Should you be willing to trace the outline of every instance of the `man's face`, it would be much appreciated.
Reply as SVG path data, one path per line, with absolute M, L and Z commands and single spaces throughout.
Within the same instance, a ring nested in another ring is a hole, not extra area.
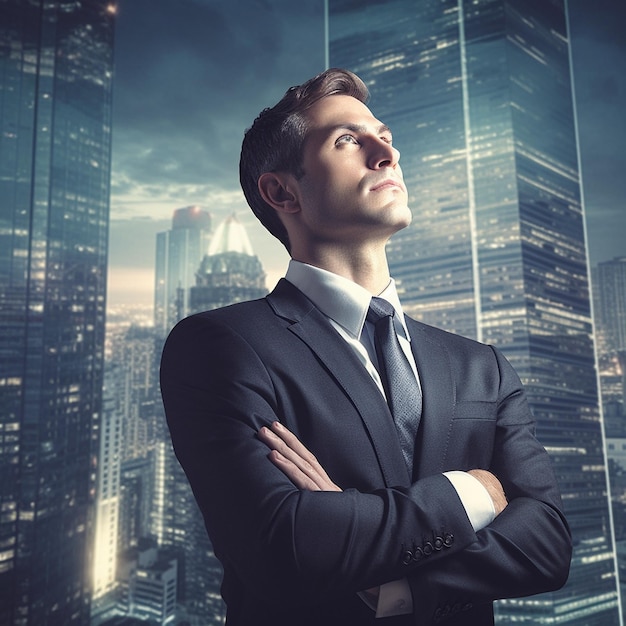
M 303 177 L 296 183 L 301 210 L 301 218 L 308 236 L 325 241 L 353 243 L 380 238 L 385 239 L 411 222 L 411 214 L 407 204 L 408 198 L 399 163 L 399 152 L 392 145 L 392 137 L 389 128 L 376 119 L 366 105 L 351 96 L 337 95 L 323 98 L 306 113 L 309 127 L 303 150 Z

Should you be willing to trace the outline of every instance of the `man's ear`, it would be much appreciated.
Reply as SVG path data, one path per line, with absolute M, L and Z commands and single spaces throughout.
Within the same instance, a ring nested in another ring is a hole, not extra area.
M 264 201 L 278 211 L 285 213 L 296 213 L 301 209 L 297 197 L 293 192 L 290 182 L 290 175 L 282 172 L 266 172 L 261 175 L 258 180 L 258 189 Z

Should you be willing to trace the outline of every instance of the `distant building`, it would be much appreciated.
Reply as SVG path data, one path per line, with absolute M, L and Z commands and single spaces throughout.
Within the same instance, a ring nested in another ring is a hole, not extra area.
M 195 286 L 190 289 L 189 310 L 195 312 L 217 308 L 238 302 L 264 297 L 267 292 L 265 281 L 266 275 L 258 258 L 254 253 L 247 234 L 242 225 L 233 214 L 221 223 L 212 238 L 210 245 L 197 270 Z
M 162 343 L 154 328 L 133 325 L 112 343 L 112 351 L 111 362 L 117 370 L 117 383 L 115 397 L 117 407 L 123 416 L 123 438 L 122 459 L 127 460 L 146 457 L 154 447 L 155 431 L 162 429 L 159 397 L 155 400 L 155 391 L 157 372 L 154 368 L 160 357 L 160 348 Z
M 199 263 L 208 248 L 211 232 L 211 215 L 196 205 L 175 210 L 172 222 L 172 229 L 157 234 L 155 277 L 155 300 L 154 313 L 156 330 L 164 339 L 175 323 L 188 314 L 188 289 L 195 284 L 195 273 Z
M 104 392 L 105 404 L 100 430 L 101 438 L 98 468 L 96 541 L 95 548 L 95 578 L 94 603 L 92 607 L 92 626 L 126 610 L 119 602 L 125 583 L 120 576 L 120 555 L 130 548 L 137 547 L 143 538 L 156 537 L 162 525 L 162 508 L 157 493 L 162 499 L 163 493 L 158 488 L 164 478 L 157 471 L 158 441 L 162 440 L 165 426 L 162 422 L 161 402 L 156 400 L 156 381 L 157 345 L 161 346 L 161 340 L 157 339 L 153 328 L 125 324 L 109 332 Z
M 153 625 L 164 626 L 174 622 L 176 615 L 177 587 L 177 560 L 170 555 L 160 550 L 153 544 L 143 543 L 137 550 L 137 557 L 132 563 L 129 570 L 128 591 L 128 615 L 135 617 L 149 620 Z
M 162 341 L 153 328 L 132 325 L 109 336 L 110 355 L 107 361 L 107 371 L 114 380 L 111 384 L 114 390 L 111 400 L 121 418 L 121 435 L 120 458 L 122 475 L 123 505 L 121 523 L 124 537 L 139 532 L 140 537 L 149 535 L 158 536 L 162 521 L 155 494 L 159 491 L 159 482 L 156 475 L 157 444 L 163 441 L 165 426 L 162 414 L 162 405 L 158 392 L 157 378 L 158 374 L 158 363 Z M 141 510 L 130 510 L 135 504 Z M 134 544 L 121 543 L 124 548 Z M 150 464 L 150 469 L 145 468 L 146 463 Z
M 33 2 L 8 0 L 0 3 L 0 303 L 0 465 L 3 474 L 0 483 L 0 623 L 15 626 L 86 626 L 90 621 L 90 597 L 98 424 L 101 420 L 110 175 L 114 17 L 109 0 Z
M 573 532 L 574 553 L 569 581 L 562 590 L 541 596 L 498 603 L 499 623 L 564 624 L 583 626 L 611 626 L 620 623 L 615 557 L 596 369 L 570 62 L 566 0 L 396 0 L 361 3 L 350 0 L 328 0 L 328 65 L 349 68 L 361 76 L 370 87 L 372 111 L 392 129 L 410 195 L 413 223 L 391 239 L 388 250 L 391 273 L 398 281 L 404 310 L 425 322 L 497 345 L 511 361 L 526 386 L 530 406 L 537 420 L 537 435 L 550 453 L 562 491 L 565 511 Z
M 622 607 L 626 606 L 626 413 L 625 408 L 626 402 L 626 257 L 619 257 L 612 260 L 600 263 L 593 270 L 593 284 L 595 325 L 599 358 L 600 374 L 607 455 L 609 460 L 611 493 L 614 523 L 614 531 L 620 569 L 620 580 L 622 599 Z
M 119 529 L 121 488 L 120 483 L 123 433 L 122 428 L 122 415 L 117 409 L 114 399 L 116 384 L 115 372 L 111 370 L 105 378 L 102 418 L 100 426 L 100 441 L 97 470 L 94 557 L 93 600 L 97 600 L 115 592 L 117 585 L 117 557 L 119 548 L 118 537 Z
M 626 351 L 626 257 L 619 257 L 612 260 L 599 263 L 595 269 L 594 273 L 595 313 L 595 321 L 604 338 L 606 350 L 615 351 Z

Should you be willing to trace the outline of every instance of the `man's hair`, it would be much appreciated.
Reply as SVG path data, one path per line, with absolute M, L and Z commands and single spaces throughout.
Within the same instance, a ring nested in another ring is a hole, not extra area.
M 287 232 L 276 210 L 264 201 L 258 189 L 258 180 L 263 173 L 281 171 L 290 173 L 299 179 L 305 174 L 302 168 L 303 146 L 308 130 L 306 111 L 323 98 L 334 95 L 349 95 L 364 103 L 369 100 L 369 92 L 363 81 L 350 71 L 334 68 L 321 73 L 301 85 L 291 87 L 274 107 L 264 109 L 245 133 L 240 158 L 240 182 L 246 199 L 252 210 L 264 226 L 290 250 L 290 246 Z

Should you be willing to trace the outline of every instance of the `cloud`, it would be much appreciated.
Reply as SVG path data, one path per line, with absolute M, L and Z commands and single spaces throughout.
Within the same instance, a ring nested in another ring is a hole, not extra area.
M 626 254 L 624 236 L 626 232 L 626 178 L 623 174 L 626 170 L 626 156 L 623 149 L 626 144 L 626 123 L 624 119 L 624 108 L 626 101 L 626 44 L 623 33 L 626 22 L 626 2 L 615 0 L 599 0 L 592 5 L 586 0 L 569 0 L 569 8 L 581 161 L 589 248 L 592 264 Z
M 323 44 L 322 3 L 316 0 L 299 1 L 297 11 L 289 1 L 239 0 L 222 3 L 198 0 L 121 0 L 118 18 L 114 112 L 114 194 L 131 181 L 145 186 L 152 181 L 168 184 L 205 185 L 213 181 L 230 190 L 238 188 L 238 156 L 244 131 L 261 109 L 277 100 L 292 82 L 300 82 L 321 69 L 323 64 Z

